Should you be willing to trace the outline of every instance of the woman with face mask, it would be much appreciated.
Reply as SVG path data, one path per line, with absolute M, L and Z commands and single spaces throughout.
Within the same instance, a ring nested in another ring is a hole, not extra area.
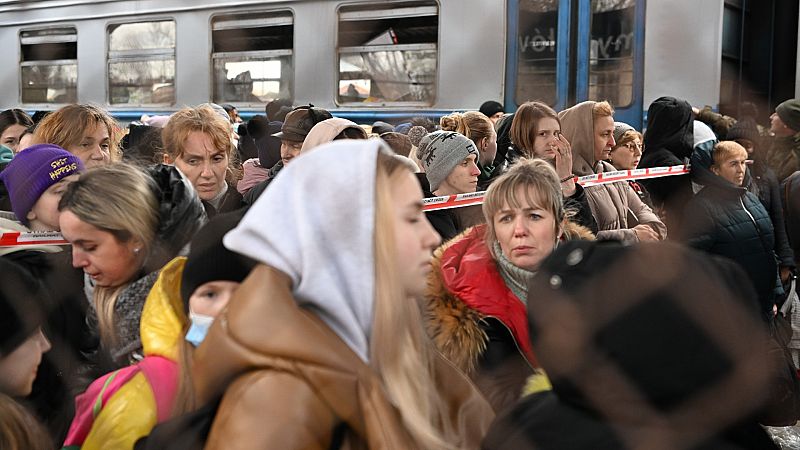
M 224 237 L 225 246 L 260 261 L 214 324 L 195 354 L 193 371 L 198 405 L 222 397 L 206 445 L 206 449 L 229 448 L 417 448 L 434 449 L 477 448 L 492 410 L 464 377 L 440 358 L 425 336 L 417 298 L 423 293 L 430 254 L 439 239 L 422 212 L 422 192 L 412 172 L 380 141 L 345 140 L 326 144 L 296 158 L 269 187 L 236 228 Z
M 570 222 L 555 171 L 549 163 L 540 159 L 523 159 L 516 163 L 508 172 L 496 179 L 487 192 L 483 206 L 486 224 L 469 229 L 437 250 L 434 255 L 433 271 L 429 273 L 426 322 L 430 335 L 441 352 L 452 362 L 469 375 L 497 412 L 512 404 L 518 399 L 526 380 L 538 366 L 532 349 L 529 344 L 526 318 L 527 282 L 536 272 L 542 262 L 562 240 L 594 238 L 588 229 Z
M 201 229 L 193 239 L 188 257 L 177 257 L 163 268 L 144 306 L 141 323 L 141 335 L 144 359 L 137 364 L 108 374 L 98 379 L 76 401 L 78 409 L 64 445 L 86 448 L 132 448 L 139 439 L 149 434 L 153 427 L 171 417 L 191 410 L 195 407 L 191 376 L 192 357 L 195 347 L 202 342 L 210 324 L 227 304 L 233 293 L 255 265 L 253 260 L 225 249 L 222 244 L 222 237 L 239 222 L 241 214 L 224 214 L 218 216 Z M 95 406 L 98 398 L 105 399 L 99 412 Z

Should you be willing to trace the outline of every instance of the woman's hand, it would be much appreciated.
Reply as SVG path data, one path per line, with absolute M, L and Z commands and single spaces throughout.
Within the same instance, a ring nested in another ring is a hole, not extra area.
M 659 237 L 656 231 L 651 227 L 645 224 L 641 224 L 634 227 L 633 229 L 637 237 L 640 242 L 649 241 L 658 241 Z
M 572 156 L 571 145 L 563 135 L 559 133 L 552 147 L 555 152 L 554 160 L 556 172 L 560 180 L 563 180 L 569 177 L 568 181 L 561 181 L 561 187 L 563 196 L 568 197 L 573 196 L 576 190 L 574 181 L 571 176 L 572 174 Z

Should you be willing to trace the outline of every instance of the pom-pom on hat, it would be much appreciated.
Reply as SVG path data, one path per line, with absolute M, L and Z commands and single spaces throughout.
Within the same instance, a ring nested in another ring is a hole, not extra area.
M 8 190 L 13 212 L 23 224 L 28 224 L 27 215 L 36 203 L 41 195 L 51 186 L 71 175 L 80 173 L 84 171 L 83 162 L 76 156 L 56 145 L 50 144 L 40 144 L 29 147 L 17 154 L 0 174 L 0 177 Z

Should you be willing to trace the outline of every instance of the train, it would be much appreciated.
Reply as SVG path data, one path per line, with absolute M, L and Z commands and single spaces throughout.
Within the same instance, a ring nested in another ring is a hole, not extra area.
M 475 109 L 486 100 L 500 101 L 508 112 L 527 100 L 541 100 L 559 110 L 584 100 L 608 100 L 616 107 L 616 117 L 639 128 L 645 123 L 647 105 L 662 94 L 685 98 L 695 105 L 717 108 L 754 98 L 768 108 L 798 94 L 797 2 L 727 0 L 191 0 L 0 0 L 0 35 L 6 61 L 0 68 L 0 108 L 20 107 L 30 111 L 51 110 L 70 102 L 101 104 L 121 121 L 137 120 L 144 114 L 167 114 L 183 106 L 211 102 L 234 105 L 244 117 L 264 112 L 264 104 L 278 98 L 292 99 L 296 105 L 310 103 L 360 123 L 401 120 L 417 115 L 436 117 L 453 111 Z M 767 43 L 769 62 L 765 68 L 763 49 Z M 773 20 L 764 22 L 765 8 Z

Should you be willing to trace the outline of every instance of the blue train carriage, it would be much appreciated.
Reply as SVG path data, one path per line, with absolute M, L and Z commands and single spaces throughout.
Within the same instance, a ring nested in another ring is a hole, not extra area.
M 640 126 L 644 109 L 655 97 L 668 94 L 686 98 L 694 104 L 717 106 L 726 90 L 723 25 L 730 23 L 731 2 L 747 0 L 444 0 L 348 1 L 322 0 L 214 2 L 210 0 L 0 1 L 0 37 L 10 60 L 15 54 L 19 63 L 0 66 L 4 89 L 0 93 L 0 107 L 20 106 L 28 110 L 52 109 L 73 101 L 102 104 L 123 122 L 137 119 L 143 114 L 167 113 L 186 105 L 210 101 L 235 104 L 244 116 L 262 112 L 265 102 L 284 96 L 333 110 L 334 114 L 367 123 L 377 120 L 397 120 L 417 113 L 436 117 L 454 110 L 474 109 L 487 99 L 502 100 L 509 111 L 526 100 L 540 99 L 559 109 L 586 99 L 609 99 L 617 108 L 618 118 Z

